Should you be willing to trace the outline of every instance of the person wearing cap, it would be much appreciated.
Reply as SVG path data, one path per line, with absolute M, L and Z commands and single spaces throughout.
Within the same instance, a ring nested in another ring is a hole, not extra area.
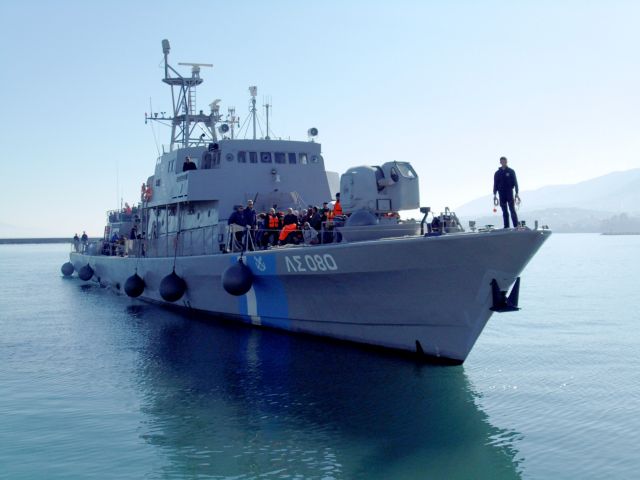
M 246 224 L 244 214 L 244 207 L 241 205 L 234 205 L 234 211 L 231 215 L 228 220 L 228 225 L 237 225 L 245 228 Z
M 197 167 L 194 162 L 192 162 L 190 157 L 186 156 L 183 164 L 183 168 L 182 171 L 185 172 L 191 170 L 195 170 L 198 168 Z
M 502 210 L 503 218 L 504 228 L 509 228 L 509 213 L 511 216 L 511 220 L 514 228 L 518 226 L 518 218 L 515 209 L 515 202 L 520 202 L 519 193 L 519 189 L 515 171 L 507 166 L 508 161 L 506 157 L 500 157 L 500 166 L 494 175 L 494 180 L 493 193 L 495 206 L 499 203 Z M 513 192 L 515 188 L 515 199 Z M 499 194 L 499 201 L 496 195 Z

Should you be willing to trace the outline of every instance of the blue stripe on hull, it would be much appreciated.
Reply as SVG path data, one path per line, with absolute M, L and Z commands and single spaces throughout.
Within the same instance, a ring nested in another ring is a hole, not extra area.
M 238 298 L 238 306 L 240 314 L 249 319 L 250 323 L 266 325 L 289 330 L 291 325 L 286 291 L 282 282 L 276 272 L 276 255 L 252 255 L 243 259 L 254 275 L 252 289 L 246 294 Z M 237 263 L 239 256 L 233 256 L 231 264 Z

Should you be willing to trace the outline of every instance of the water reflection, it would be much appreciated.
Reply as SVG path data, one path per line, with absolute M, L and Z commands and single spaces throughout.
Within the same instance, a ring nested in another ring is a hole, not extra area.
M 147 422 L 140 427 L 143 439 L 161 449 L 170 462 L 160 472 L 164 476 L 198 475 L 236 478 L 302 476 L 306 478 L 520 478 L 518 454 L 512 446 L 515 434 L 492 427 L 477 406 L 462 367 L 417 366 L 407 361 L 313 339 L 239 327 L 194 321 L 150 305 L 130 307 L 126 310 L 147 340 L 140 357 L 139 379 Z

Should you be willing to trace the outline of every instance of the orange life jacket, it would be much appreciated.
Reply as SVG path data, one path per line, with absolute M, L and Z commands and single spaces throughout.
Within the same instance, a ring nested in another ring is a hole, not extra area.
M 295 224 L 290 224 L 285 226 L 284 227 L 280 232 L 279 239 L 281 241 L 285 241 L 289 234 L 293 232 L 297 229 L 297 225 Z
M 269 214 L 268 217 L 268 221 L 267 228 L 271 230 L 274 230 L 279 228 L 279 220 L 277 216 Z
M 334 216 L 343 215 L 343 211 L 339 200 L 336 200 L 333 211 Z

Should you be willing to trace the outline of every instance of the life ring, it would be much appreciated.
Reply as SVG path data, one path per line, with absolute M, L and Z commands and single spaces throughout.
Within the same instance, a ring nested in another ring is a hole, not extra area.
M 147 186 L 144 192 L 144 200 L 148 202 L 150 200 L 151 200 L 153 194 L 152 190 L 150 186 Z

